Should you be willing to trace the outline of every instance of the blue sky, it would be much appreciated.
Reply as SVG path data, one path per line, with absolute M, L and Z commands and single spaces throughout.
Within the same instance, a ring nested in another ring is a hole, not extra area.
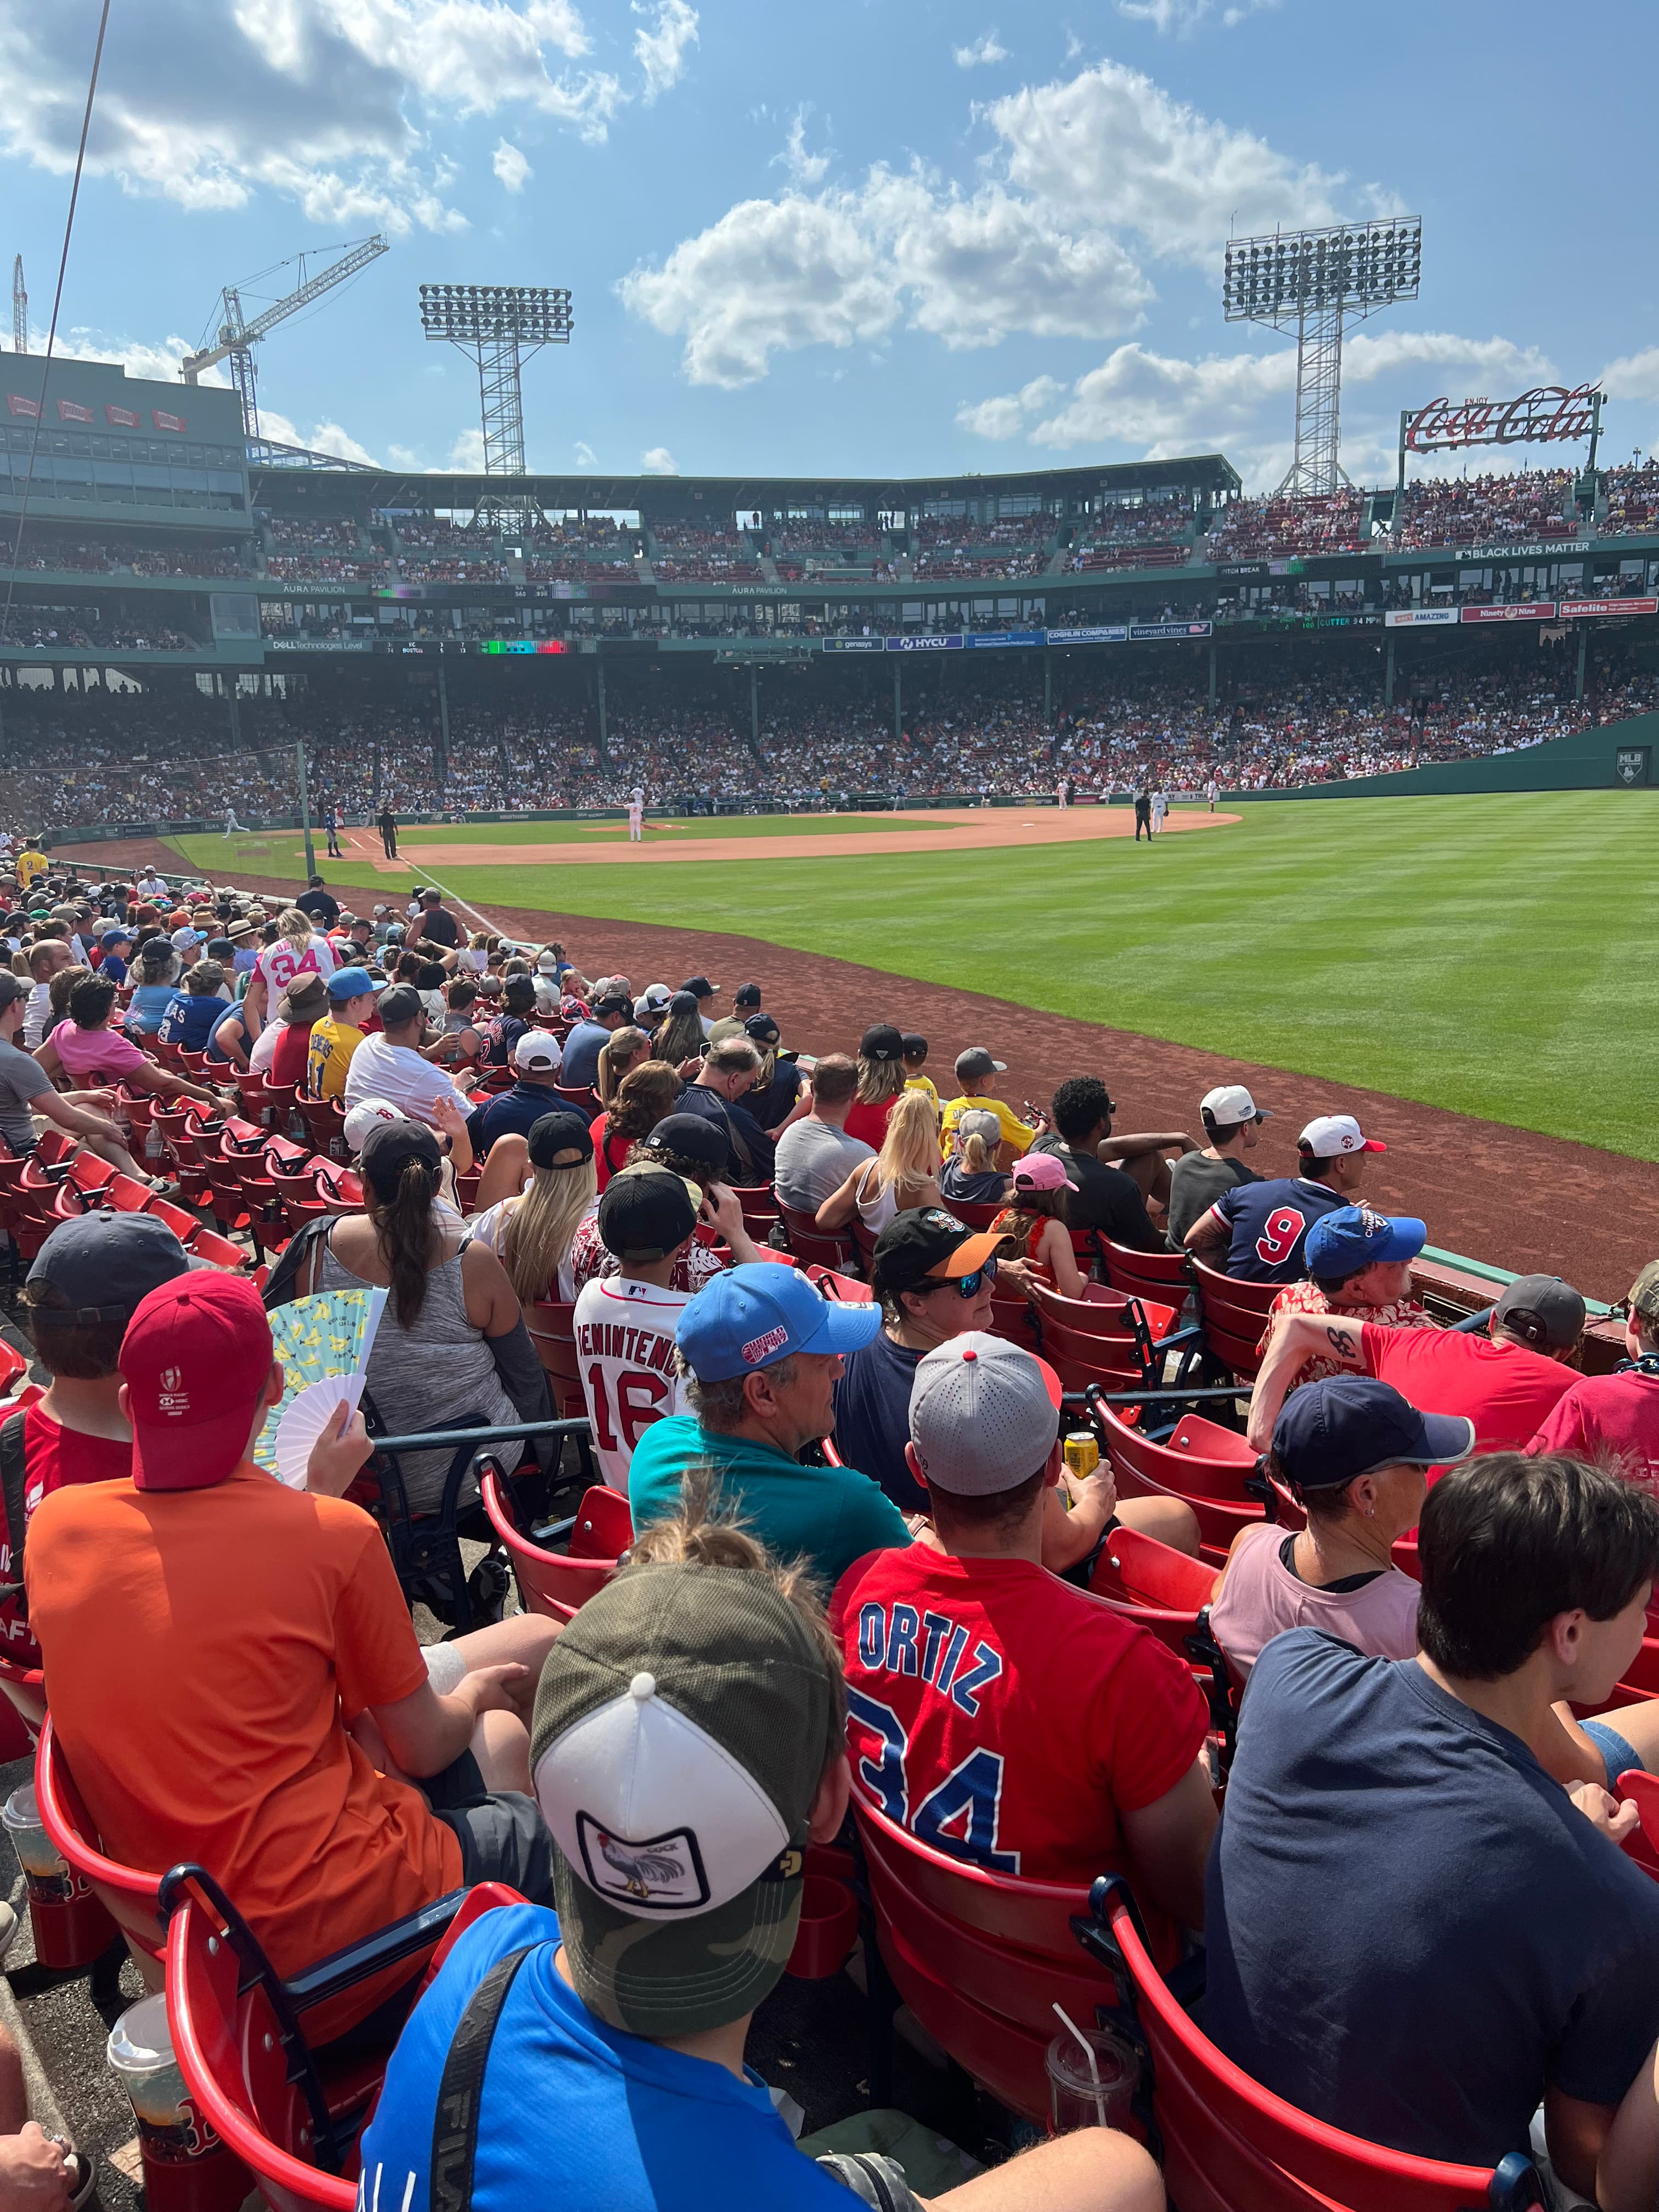
M 532 466 L 687 472 L 990 470 L 1223 449 L 1256 489 L 1272 488 L 1288 460 L 1295 380 L 1285 340 L 1221 320 L 1218 254 L 1228 233 L 1395 211 L 1424 216 L 1423 297 L 1374 319 L 1349 346 L 1343 460 L 1358 481 L 1390 481 L 1401 406 L 1602 376 L 1609 399 L 1604 459 L 1659 438 L 1659 319 L 1648 161 L 1658 17 L 1650 0 L 1603 0 L 1585 53 L 1540 0 L 1058 0 L 1051 9 L 848 0 L 811 9 L 772 0 L 115 0 L 60 326 L 66 348 L 160 374 L 210 326 L 219 289 L 295 252 L 388 229 L 393 249 L 345 291 L 271 336 L 261 356 L 261 399 L 302 441 L 405 466 L 477 462 L 477 379 L 461 355 L 422 340 L 416 289 L 422 280 L 567 283 L 574 294 L 575 339 L 527 368 L 525 415 Z M 97 10 L 95 0 L 0 0 L 0 253 L 24 252 L 37 331 L 46 324 Z

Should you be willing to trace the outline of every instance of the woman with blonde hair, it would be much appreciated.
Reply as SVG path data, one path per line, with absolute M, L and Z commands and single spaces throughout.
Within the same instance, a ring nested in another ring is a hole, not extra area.
M 1060 1296 L 1079 1299 L 1084 1294 L 1085 1279 L 1078 1265 L 1067 1226 L 1067 1195 L 1077 1188 L 1066 1175 L 1064 1165 L 1057 1155 L 1032 1152 L 1018 1161 L 1013 1170 L 1013 1201 L 991 1224 L 1004 1237 L 998 1256 L 1004 1260 L 1028 1261 L 1046 1269 Z
M 987 1109 L 971 1108 L 958 1116 L 952 1128 L 954 1148 L 945 1164 L 940 1181 L 940 1190 L 946 1204 L 1004 1204 L 1011 1190 L 1010 1176 L 996 1164 L 996 1150 L 1002 1140 L 1000 1123 L 996 1115 Z
M 521 1175 L 528 1173 L 520 1189 L 473 1217 L 467 1225 L 474 1237 L 498 1255 L 524 1307 L 551 1299 L 572 1304 L 577 1289 L 570 1268 L 570 1248 L 575 1231 L 597 1200 L 593 1142 L 582 1116 L 566 1108 L 544 1115 L 532 1126 L 527 1139 L 499 1139 L 491 1150 L 491 1164 L 503 1145 L 523 1145 Z
M 940 1168 L 937 1120 L 927 1094 L 906 1089 L 895 1100 L 881 1151 L 873 1161 L 862 1162 L 819 1208 L 815 1219 L 818 1229 L 833 1231 L 850 1221 L 855 1212 L 870 1234 L 878 1237 L 898 1212 L 944 1203 L 938 1183 Z
M 650 1054 L 650 1042 L 643 1029 L 629 1025 L 612 1032 L 599 1054 L 594 1088 L 602 1106 L 609 1108 L 615 1099 L 625 1074 Z
M 276 939 L 260 952 L 245 999 L 252 1036 L 257 1036 L 272 1007 L 295 975 L 312 971 L 326 981 L 338 965 L 328 938 L 316 931 L 312 918 L 298 908 L 289 908 L 277 915 Z
M 890 1024 L 875 1024 L 866 1030 L 860 1040 L 857 1059 L 858 1081 L 854 1100 L 844 1125 L 845 1134 L 861 1140 L 878 1152 L 884 1140 L 888 1121 L 896 1101 L 906 1088 L 902 1034 Z
M 679 991 L 670 999 L 665 1018 L 652 1036 L 652 1056 L 678 1068 L 691 1059 L 701 1059 L 706 1042 L 697 999 L 690 992 Z

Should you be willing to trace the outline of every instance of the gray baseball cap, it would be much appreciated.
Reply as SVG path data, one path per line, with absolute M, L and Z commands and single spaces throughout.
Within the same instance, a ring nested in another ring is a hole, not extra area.
M 963 1495 L 989 1496 L 1016 1488 L 1044 1466 L 1058 1439 L 1061 1388 L 1059 1377 L 1044 1361 L 1002 1338 L 969 1331 L 938 1346 L 918 1363 L 910 1395 L 909 1427 L 915 1455 L 929 1486 Z

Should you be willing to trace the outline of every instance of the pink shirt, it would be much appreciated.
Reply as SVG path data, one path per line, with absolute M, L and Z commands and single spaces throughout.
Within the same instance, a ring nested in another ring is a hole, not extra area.
M 121 1032 L 110 1028 L 81 1030 L 72 1021 L 64 1020 L 52 1032 L 51 1040 L 66 1072 L 75 1078 L 83 1077 L 100 1071 L 120 1076 L 146 1067 L 149 1063 L 135 1044 Z
M 1635 1370 L 1577 1378 L 1545 1419 L 1525 1448 L 1529 1454 L 1559 1453 L 1586 1461 L 1612 1462 L 1626 1478 L 1659 1490 L 1659 1376 Z
M 1293 1627 L 1311 1626 L 1339 1638 L 1367 1655 L 1399 1660 L 1413 1657 L 1417 1650 L 1416 1620 L 1419 1589 L 1415 1580 L 1394 1567 L 1383 1571 L 1356 1589 L 1332 1590 L 1307 1584 L 1280 1562 L 1279 1550 L 1288 1539 L 1285 1529 L 1270 1523 L 1248 1528 L 1231 1553 L 1221 1595 L 1211 1608 L 1211 1626 L 1233 1670 L 1241 1679 L 1247 1677 L 1265 1644 Z

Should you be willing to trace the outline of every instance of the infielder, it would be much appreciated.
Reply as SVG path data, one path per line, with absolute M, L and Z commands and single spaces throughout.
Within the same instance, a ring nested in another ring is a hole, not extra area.
M 642 842 L 643 794 L 642 789 L 636 787 L 630 795 L 628 805 L 629 842 Z

